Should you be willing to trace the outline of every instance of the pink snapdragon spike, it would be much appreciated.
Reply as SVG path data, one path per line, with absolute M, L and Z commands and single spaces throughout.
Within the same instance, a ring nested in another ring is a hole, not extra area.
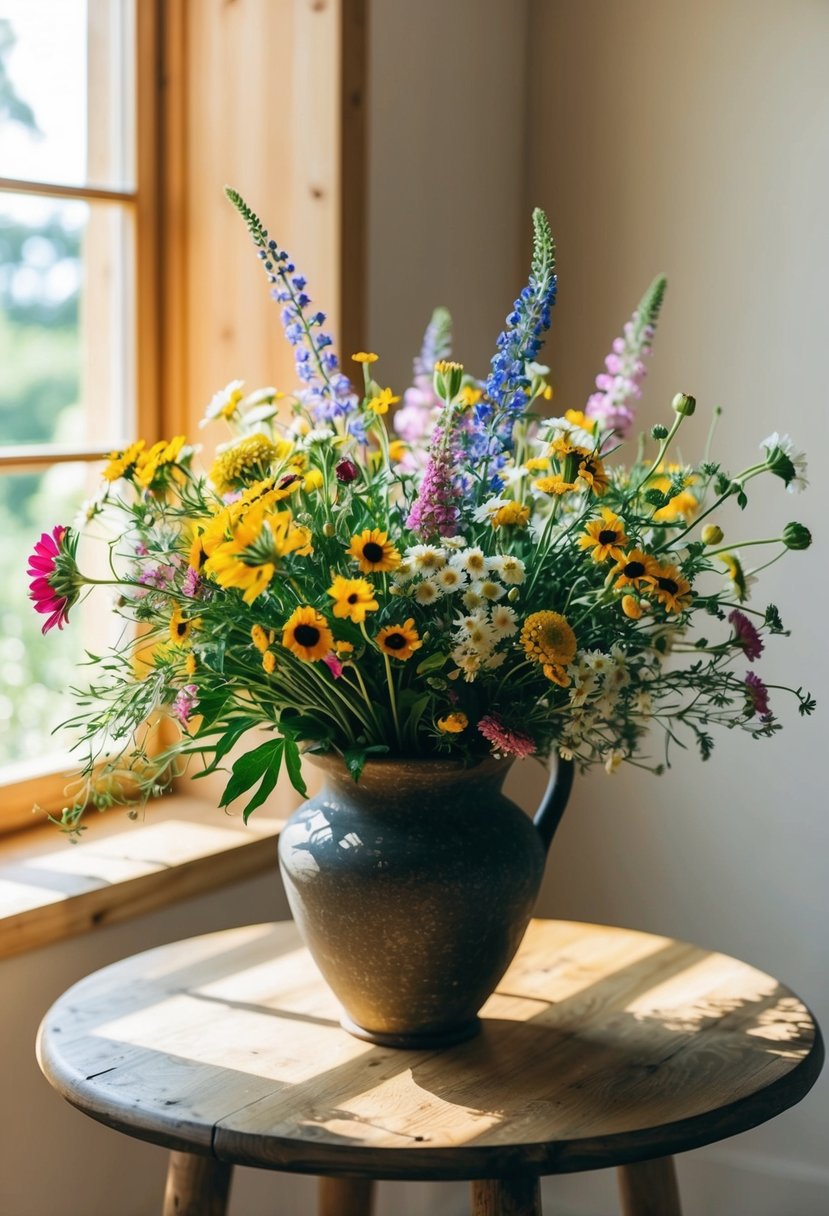
M 595 382 L 597 391 L 589 397 L 585 410 L 587 417 L 598 421 L 602 429 L 614 433 L 620 438 L 626 438 L 634 422 L 635 412 L 631 403 L 641 396 L 641 388 L 647 369 L 644 360 L 650 352 L 659 313 L 667 284 L 665 277 L 660 275 L 651 284 L 630 320 L 624 327 L 623 336 L 614 340 L 611 351 L 605 358 L 605 372 L 598 375 Z
M 431 448 L 418 495 L 412 505 L 405 525 L 425 541 L 436 536 L 446 537 L 456 534 L 459 516 L 458 503 L 459 493 L 455 473 L 458 460 L 450 435 L 445 436 L 443 427 L 439 426 L 433 431 Z M 451 407 L 445 407 L 447 416 Z
M 728 621 L 733 625 L 737 641 L 742 648 L 749 661 L 753 662 L 760 657 L 764 648 L 764 644 L 760 634 L 749 618 L 736 608 L 728 615 Z
M 42 534 L 29 558 L 27 573 L 31 581 L 29 594 L 37 611 L 48 616 L 41 630 L 44 635 L 54 627 L 61 629 L 68 620 L 69 611 L 78 598 L 80 585 L 73 575 L 76 571 L 74 559 L 77 540 L 70 528 L 59 525 Z
M 504 755 L 512 755 L 518 758 L 525 758 L 533 754 L 537 750 L 534 740 L 529 736 L 506 727 L 497 715 L 489 714 L 480 719 L 478 726 L 479 732 L 492 744 L 496 751 Z
M 452 343 L 452 320 L 447 309 L 440 307 L 435 309 L 424 334 L 421 350 L 414 361 L 412 385 L 404 392 L 402 407 L 395 412 L 393 424 L 395 433 L 411 447 L 400 463 L 405 471 L 412 472 L 424 466 L 426 446 L 434 430 L 442 404 L 434 390 L 433 373 L 436 362 L 451 357 Z
M 179 722 L 182 726 L 186 726 L 198 704 L 198 687 L 194 684 L 188 684 L 179 690 L 171 706 L 171 713 Z

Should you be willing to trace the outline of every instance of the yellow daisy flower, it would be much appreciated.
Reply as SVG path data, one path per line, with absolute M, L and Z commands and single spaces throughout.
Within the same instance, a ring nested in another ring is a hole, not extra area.
M 356 353 L 351 356 L 351 360 L 359 364 L 372 364 L 380 359 L 378 354 L 370 352 L 361 352 Z
M 171 639 L 175 642 L 181 644 L 186 643 L 193 628 L 198 628 L 201 623 L 201 618 L 189 618 L 185 617 L 180 608 L 175 608 L 171 615 L 169 623 L 169 631 Z
M 415 627 L 413 618 L 408 618 L 403 625 L 389 625 L 380 630 L 375 639 L 378 646 L 386 655 L 402 660 L 406 660 L 412 657 L 415 651 L 420 648 L 423 644 Z
M 137 462 L 145 447 L 145 440 L 139 439 L 120 452 L 116 451 L 109 453 L 109 462 L 103 472 L 104 479 L 111 482 L 123 477 L 129 477 L 134 473 Z
M 467 715 L 459 710 L 448 714 L 437 721 L 438 729 L 443 733 L 455 734 L 463 732 L 467 728 L 469 723 Z
M 483 390 L 472 385 L 468 384 L 462 387 L 457 398 L 460 405 L 464 408 L 470 408 L 478 404 L 481 400 L 483 396 Z
M 492 527 L 496 529 L 503 526 L 525 527 L 528 523 L 530 512 L 529 507 L 514 501 L 510 501 L 493 513 L 491 520 Z
M 368 581 L 362 578 L 350 579 L 337 575 L 326 593 L 334 599 L 333 616 L 342 619 L 349 619 L 358 625 L 364 621 L 368 612 L 378 611 L 379 605 L 374 596 L 374 589 Z
M 355 560 L 363 573 L 386 572 L 394 570 L 400 563 L 400 554 L 388 540 L 388 533 L 375 529 L 367 529 L 351 538 L 351 547 L 345 552 Z
M 578 539 L 578 546 L 583 549 L 590 549 L 593 561 L 602 562 L 611 559 L 618 562 L 622 559 L 624 548 L 630 542 L 624 532 L 624 525 L 614 512 L 606 508 L 602 510 L 601 518 L 591 521 L 587 526 L 585 531 Z
M 332 652 L 334 645 L 333 636 L 324 617 L 311 606 L 300 606 L 292 614 L 284 626 L 281 639 L 282 645 L 304 661 L 311 662 L 323 659 Z
M 227 493 L 247 482 L 267 476 L 273 465 L 285 459 L 292 449 L 287 440 L 276 444 L 262 432 L 240 438 L 218 453 L 210 470 L 210 479 L 220 496 Z

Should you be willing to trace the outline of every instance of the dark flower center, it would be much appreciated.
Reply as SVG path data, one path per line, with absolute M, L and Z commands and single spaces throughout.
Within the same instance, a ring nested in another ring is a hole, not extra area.
M 400 633 L 394 633 L 387 635 L 383 644 L 388 648 L 394 650 L 402 650 L 406 645 L 406 639 L 404 635 Z
M 186 636 L 188 629 L 188 621 L 178 621 L 175 626 L 175 632 L 178 637 L 182 637 Z
M 669 578 L 663 578 L 661 577 L 657 579 L 659 589 L 667 592 L 671 595 L 675 595 L 679 589 L 677 583 L 673 580 Z
M 638 578 L 645 574 L 645 568 L 644 564 L 638 561 L 632 561 L 627 563 L 623 570 L 623 575 L 630 579 Z
M 306 624 L 300 624 L 295 627 L 294 634 L 295 641 L 301 646 L 308 648 L 314 647 L 320 641 L 320 632 L 318 628 L 312 625 Z
M 599 543 L 602 545 L 608 545 L 614 542 L 617 537 L 617 532 L 614 530 L 601 530 L 598 536 Z
M 383 559 L 384 553 L 383 547 L 376 542 L 370 541 L 363 546 L 362 554 L 365 560 L 371 563 L 378 563 Z
M 347 598 L 347 602 L 350 604 L 354 604 L 358 602 L 359 596 L 355 593 L 351 593 Z

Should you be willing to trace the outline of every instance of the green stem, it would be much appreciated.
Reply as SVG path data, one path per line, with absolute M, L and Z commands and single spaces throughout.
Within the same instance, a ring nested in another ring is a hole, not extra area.
M 389 698 L 398 746 L 402 752 L 402 738 L 398 715 L 396 699 L 390 662 L 388 655 L 383 651 L 383 656 L 389 693 Z

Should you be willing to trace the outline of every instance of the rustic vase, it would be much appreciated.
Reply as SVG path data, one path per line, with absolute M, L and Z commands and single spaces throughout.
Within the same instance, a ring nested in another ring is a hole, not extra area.
M 501 792 L 510 763 L 489 758 L 470 768 L 451 760 L 383 759 L 369 761 L 356 784 L 338 756 L 307 757 L 326 772 L 323 791 L 299 808 L 284 826 L 279 843 L 280 866 L 295 922 L 320 971 L 344 1009 L 342 1026 L 354 1035 L 385 1046 L 409 1048 L 443 1046 L 471 1037 L 479 1030 L 478 1011 L 504 974 L 523 937 L 539 890 L 548 848 L 566 804 L 572 782 L 572 765 L 562 762 L 533 821 Z

